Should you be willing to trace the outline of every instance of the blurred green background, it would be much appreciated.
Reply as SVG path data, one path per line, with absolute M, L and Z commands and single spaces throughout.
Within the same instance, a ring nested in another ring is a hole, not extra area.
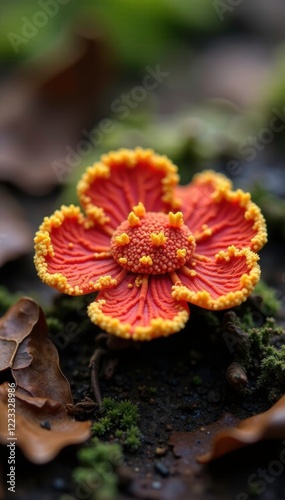
M 194 160 L 193 168 L 199 170 L 218 159 L 220 169 L 235 177 L 243 169 L 233 165 L 229 160 L 238 158 L 246 165 L 262 151 L 267 161 L 273 143 L 282 148 L 284 132 L 275 132 L 272 140 L 261 133 L 257 143 L 253 144 L 256 153 L 244 152 L 253 145 L 248 139 L 252 135 L 256 136 L 263 127 L 268 127 L 272 112 L 275 107 L 283 114 L 285 87 L 285 68 L 284 35 L 285 8 L 281 0 L 266 1 L 222 0 L 90 0 L 83 2 L 76 0 L 59 0 L 15 1 L 1 0 L 0 47 L 2 75 L 20 66 L 38 63 L 38 73 L 41 74 L 48 58 L 52 61 L 54 54 L 61 54 L 63 67 L 66 52 L 77 50 L 75 34 L 88 32 L 88 37 L 99 39 L 105 51 L 105 63 L 112 76 L 104 90 L 100 89 L 99 104 L 86 123 L 90 126 L 97 124 L 99 117 L 113 118 L 112 133 L 106 133 L 83 163 L 94 161 L 104 150 L 121 146 L 148 145 L 171 156 L 174 161 L 180 161 L 182 167 L 186 167 L 186 161 Z M 122 95 L 129 95 L 136 86 L 141 85 L 149 67 L 156 68 L 157 64 L 167 76 L 154 89 L 129 100 L 127 113 L 120 114 L 113 101 L 122 100 Z M 104 72 L 95 58 L 89 69 L 91 75 Z M 189 178 L 182 172 L 183 181 Z
M 189 182 L 193 173 L 210 167 L 231 177 L 236 186 L 251 190 L 254 198 L 261 206 L 269 223 L 272 237 L 284 239 L 285 201 L 284 145 L 285 129 L 285 3 L 281 0 L 138 0 L 40 0 L 34 1 L 2 0 L 0 4 L 0 187 L 9 199 L 1 209 L 3 219 L 11 204 L 17 204 L 22 217 L 21 224 L 28 223 L 32 236 L 44 215 L 48 215 L 62 203 L 76 202 L 75 185 L 87 166 L 97 160 L 103 152 L 121 147 L 150 146 L 160 153 L 168 155 L 179 167 L 182 183 Z M 6 275 L 12 272 L 10 261 L 28 253 L 27 268 L 31 270 L 32 248 L 20 241 L 18 250 L 14 254 L 8 244 L 10 229 L 0 226 L 1 280 L 14 288 L 18 288 Z M 20 235 L 16 225 L 20 221 L 14 216 L 14 234 Z

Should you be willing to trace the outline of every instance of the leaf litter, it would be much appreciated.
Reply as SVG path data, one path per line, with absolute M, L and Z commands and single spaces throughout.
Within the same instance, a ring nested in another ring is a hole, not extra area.
M 52 460 L 63 447 L 72 444 L 77 444 L 85 441 L 91 436 L 91 421 L 77 422 L 71 418 L 65 407 L 73 403 L 69 382 L 60 370 L 58 352 L 53 344 L 48 338 L 48 329 L 43 311 L 35 301 L 27 297 L 23 297 L 17 303 L 12 306 L 0 320 L 0 371 L 7 375 L 7 379 L 0 387 L 0 443 L 7 444 L 8 432 L 8 381 L 11 374 L 16 383 L 15 399 L 16 407 L 15 411 L 17 444 L 28 459 L 35 463 L 44 463 Z

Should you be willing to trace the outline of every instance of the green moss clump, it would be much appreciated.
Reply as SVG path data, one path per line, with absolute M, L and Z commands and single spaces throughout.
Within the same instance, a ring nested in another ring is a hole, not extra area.
M 75 468 L 72 475 L 77 485 L 77 490 L 79 498 L 87 498 L 91 500 L 113 500 L 117 497 L 118 483 L 118 477 L 116 473 L 116 468 L 122 464 L 122 451 L 119 443 L 104 443 L 96 438 L 93 438 L 90 445 L 80 449 L 78 453 L 79 466 Z
M 238 307 L 224 313 L 220 329 L 216 330 L 221 333 L 232 357 L 232 361 L 239 363 L 246 372 L 250 373 L 250 376 L 256 378 L 254 379 L 256 389 L 262 389 L 268 399 L 271 403 L 275 401 L 285 393 L 285 346 L 280 347 L 285 342 L 285 332 L 283 328 L 279 326 L 273 316 L 277 314 L 280 308 L 280 303 L 276 295 L 276 291 L 261 281 L 255 289 L 255 293 L 250 296 L 246 302 Z
M 268 392 L 268 398 L 270 401 L 274 401 L 281 397 L 281 396 L 285 391 L 285 347 L 284 345 L 278 350 L 272 346 L 268 346 L 266 353 L 260 364 L 260 374 L 257 381 L 257 387 L 267 388 Z
M 273 318 L 267 318 L 267 320 L 263 327 L 259 328 L 254 328 L 249 331 L 250 336 L 253 364 L 258 362 L 259 366 L 257 381 L 257 388 L 261 388 L 265 391 L 270 402 L 274 402 L 284 394 L 285 390 L 285 346 L 283 345 L 279 347 L 280 342 L 284 342 L 285 333 L 282 327 L 278 326 Z
M 267 349 L 275 338 L 281 336 L 284 332 L 282 327 L 278 326 L 274 318 L 268 317 L 262 327 L 249 329 L 248 331 L 249 337 L 250 335 L 251 350 L 254 357 L 260 359 L 264 357 L 267 353 Z
M 112 398 L 110 397 L 105 397 L 102 401 L 102 410 L 105 412 L 109 412 L 112 410 L 117 410 L 118 406 L 117 402 Z
M 112 420 L 108 417 L 102 417 L 99 421 L 94 423 L 92 428 L 93 432 L 94 435 L 98 436 L 102 436 L 108 432 L 111 429 L 112 425 Z
M 126 400 L 118 402 L 111 398 L 108 397 L 103 399 L 101 411 L 102 416 L 98 421 L 93 424 L 92 431 L 95 436 L 103 436 L 108 434 L 106 433 L 114 433 L 117 440 L 125 447 L 131 451 L 134 451 L 140 447 L 140 431 L 137 423 L 139 415 L 137 406 L 130 401 Z
M 257 375 L 256 387 L 264 390 L 268 399 L 271 403 L 280 398 L 285 391 L 285 345 L 279 347 L 280 342 L 284 342 L 285 333 L 282 327 L 278 326 L 274 318 L 268 317 L 265 321 L 264 325 L 260 327 L 248 328 L 247 333 L 250 341 L 248 362 L 243 364 L 248 368 L 252 369 Z
M 136 451 L 139 447 L 141 443 L 140 438 L 140 432 L 139 428 L 135 425 L 131 425 L 128 429 L 123 438 L 124 445 L 131 451 Z

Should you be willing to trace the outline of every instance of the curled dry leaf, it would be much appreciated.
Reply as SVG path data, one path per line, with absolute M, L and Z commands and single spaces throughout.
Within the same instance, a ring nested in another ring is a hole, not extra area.
M 81 422 L 77 422 L 69 418 L 62 404 L 57 401 L 45 398 L 33 397 L 27 396 L 16 391 L 15 396 L 16 409 L 15 410 L 15 427 L 16 443 L 28 459 L 33 462 L 39 464 L 45 463 L 53 459 L 63 447 L 73 444 L 78 444 L 87 440 L 90 436 L 90 421 Z M 7 409 L 8 401 L 8 383 L 5 383 L 0 386 L 0 442 L 6 445 L 11 439 L 8 433 L 8 413 Z
M 9 368 L 12 368 L 17 351 L 20 344 L 31 332 L 38 321 L 39 317 L 39 308 L 32 299 L 23 299 L 20 300 L 10 308 L 0 320 L 0 371 L 3 371 Z
M 0 371 L 10 368 L 13 376 L 17 383 L 17 387 L 18 391 L 29 396 L 49 398 L 53 399 L 64 405 L 72 403 L 72 398 L 69 383 L 61 371 L 59 365 L 59 358 L 55 345 L 47 338 L 48 330 L 44 314 L 42 310 L 36 302 L 29 298 L 24 297 L 11 307 L 7 312 L 0 320 Z
M 236 427 L 232 427 L 222 430 L 215 435 L 213 439 L 210 451 L 202 455 L 197 457 L 198 462 L 203 464 L 207 463 L 228 453 L 248 445 L 256 443 L 262 440 L 271 439 L 285 439 L 285 396 L 282 396 L 279 401 L 268 410 L 262 413 L 253 416 L 240 422 Z
M 0 266 L 11 260 L 15 259 L 30 252 L 33 247 L 33 238 L 32 231 L 28 223 L 23 216 L 23 212 L 20 206 L 9 193 L 8 191 L 1 187 L 0 192 L 0 215 L 1 213 L 0 222 Z
M 48 330 L 43 311 L 35 301 L 24 296 L 17 303 L 12 306 L 0 320 L 0 371 L 10 370 L 17 384 L 17 389 L 15 394 L 16 404 L 16 444 L 20 446 L 27 458 L 36 463 L 43 463 L 53 459 L 60 450 L 67 445 L 81 443 L 90 437 L 91 431 L 91 421 L 75 422 L 68 414 L 65 408 L 73 404 L 69 383 L 60 369 L 58 353 L 52 342 L 47 338 Z M 8 384 L 4 383 L 0 388 L 0 442 L 7 445 L 8 415 L 7 398 Z
M 77 33 L 68 34 L 65 44 L 40 59 L 27 62 L 19 68 L 0 85 L 0 140 L 2 144 L 0 154 L 0 178 L 15 184 L 28 193 L 39 195 L 49 192 L 51 188 L 64 180 L 53 167 L 54 162 L 59 162 L 63 169 L 74 168 L 79 157 L 76 152 L 72 153 L 81 139 L 84 129 L 94 122 L 95 112 L 110 75 L 109 66 L 110 58 L 106 56 L 105 43 L 101 36 L 96 35 L 96 30 L 93 26 L 92 32 L 86 28 Z M 67 163 L 68 154 L 71 164 Z

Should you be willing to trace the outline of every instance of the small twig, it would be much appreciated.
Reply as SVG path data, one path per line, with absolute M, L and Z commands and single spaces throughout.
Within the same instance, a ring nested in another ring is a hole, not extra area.
M 103 348 L 99 348 L 97 349 L 96 349 L 90 360 L 89 364 L 89 368 L 91 368 L 91 385 L 95 398 L 95 400 L 99 407 L 101 407 L 102 403 L 101 393 L 99 385 L 99 368 L 102 358 L 107 354 L 107 350 Z
M 99 374 L 101 362 L 103 357 L 107 355 L 111 351 L 116 351 L 127 348 L 132 345 L 133 347 L 133 341 L 130 341 L 123 339 L 118 338 L 103 332 L 102 332 L 97 335 L 95 342 L 96 342 L 96 347 L 94 353 L 91 358 L 89 363 L 89 367 L 91 370 L 91 384 L 92 390 L 94 394 L 95 400 L 99 407 L 101 407 L 102 403 L 101 393 L 99 385 Z M 113 375 L 118 361 L 117 358 L 107 359 L 104 369 L 104 374 L 107 379 L 110 379 Z

